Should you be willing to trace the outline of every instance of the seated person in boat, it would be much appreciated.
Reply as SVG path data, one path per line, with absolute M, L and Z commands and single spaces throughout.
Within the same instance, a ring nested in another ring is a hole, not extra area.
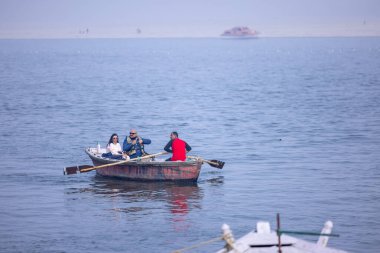
M 129 136 L 126 137 L 123 143 L 123 153 L 127 155 L 132 159 L 134 158 L 141 157 L 147 154 L 145 151 L 144 146 L 146 144 L 150 144 L 152 140 L 138 136 L 137 132 L 135 129 L 131 129 L 130 132 Z
M 174 131 L 170 135 L 170 141 L 165 145 L 164 150 L 170 153 L 173 153 L 172 157 L 167 159 L 166 161 L 185 161 L 186 159 L 186 153 L 190 151 L 191 151 L 191 147 L 184 141 L 178 138 L 178 133 Z
M 122 150 L 119 141 L 118 135 L 115 133 L 113 134 L 112 134 L 107 145 L 106 149 L 107 153 L 103 154 L 102 153 L 102 157 L 110 158 L 115 159 L 122 159 Z

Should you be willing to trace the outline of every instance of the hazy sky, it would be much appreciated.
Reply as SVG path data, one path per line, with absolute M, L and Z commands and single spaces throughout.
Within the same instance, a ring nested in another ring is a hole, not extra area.
M 380 36 L 380 0 L 242 0 L 107 0 L 0 0 L 0 38 L 21 38 L 111 37 L 212 37 L 219 36 L 224 30 L 237 26 L 247 26 L 260 32 L 261 36 L 358 36 L 375 35 Z

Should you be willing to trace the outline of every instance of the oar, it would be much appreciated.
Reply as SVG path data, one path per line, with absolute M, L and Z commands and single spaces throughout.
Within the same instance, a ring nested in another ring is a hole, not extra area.
M 206 160 L 200 157 L 190 156 L 188 156 L 189 158 L 198 159 L 202 161 L 203 162 L 207 163 L 212 167 L 219 168 L 217 169 L 222 169 L 225 163 L 225 162 L 217 160 Z
M 79 166 L 65 167 L 63 171 L 64 175 L 68 175 L 73 174 L 88 172 L 94 170 L 103 168 L 111 166 L 118 165 L 126 163 L 133 161 L 140 160 L 142 159 L 155 157 L 161 155 L 167 154 L 167 152 L 161 152 L 159 153 L 153 154 L 141 157 L 134 158 L 129 160 L 123 160 L 118 162 L 107 164 L 97 166 L 83 165 Z

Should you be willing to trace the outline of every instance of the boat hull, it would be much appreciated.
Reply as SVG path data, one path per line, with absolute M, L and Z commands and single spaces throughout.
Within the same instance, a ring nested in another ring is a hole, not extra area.
M 144 181 L 187 181 L 196 182 L 199 176 L 202 164 L 202 162 L 198 160 L 191 160 L 193 161 L 179 162 L 175 162 L 139 161 L 135 161 L 124 164 L 116 165 L 103 168 L 96 170 L 97 175 L 108 177 L 113 177 L 127 180 Z M 95 166 L 107 164 L 116 162 L 121 160 L 115 160 L 104 158 L 87 148 L 86 151 Z

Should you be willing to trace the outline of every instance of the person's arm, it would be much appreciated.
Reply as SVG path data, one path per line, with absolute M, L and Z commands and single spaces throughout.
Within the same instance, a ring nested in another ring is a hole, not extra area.
M 143 144 L 150 144 L 151 142 L 151 140 L 150 139 L 142 138 L 141 138 L 143 142 Z
M 191 151 L 192 148 L 185 142 L 186 147 L 185 145 L 186 148 L 187 153 L 188 152 Z
M 126 137 L 123 143 L 123 151 L 126 152 L 130 151 L 132 146 L 132 143 L 128 143 L 127 141 L 127 137 Z
M 116 147 L 118 147 L 116 149 L 117 153 L 121 154 L 122 152 L 121 146 L 120 143 L 117 143 Z
M 172 149 L 171 148 L 172 144 L 172 140 L 170 140 L 166 145 L 164 148 L 165 151 L 171 153 L 172 153 Z

